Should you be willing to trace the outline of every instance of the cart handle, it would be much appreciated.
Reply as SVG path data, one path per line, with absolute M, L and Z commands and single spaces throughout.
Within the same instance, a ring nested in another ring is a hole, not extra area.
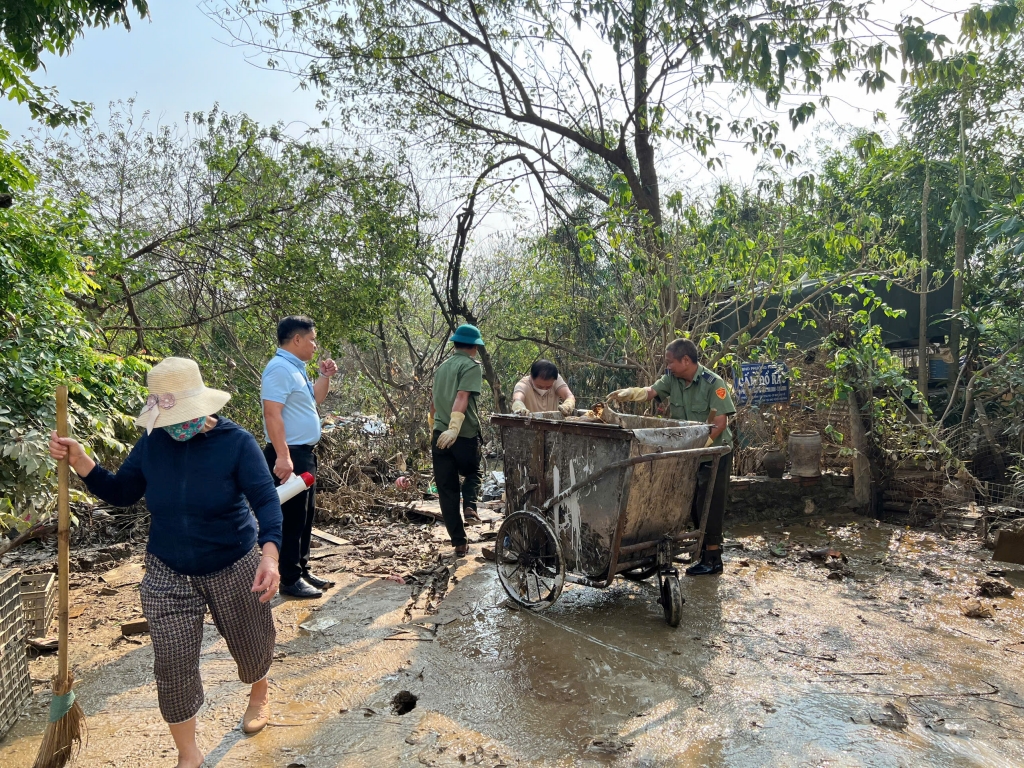
M 538 511 L 545 512 L 582 489 L 597 482 L 600 478 L 611 471 L 636 465 L 665 459 L 701 456 L 724 455 L 733 449 L 728 446 L 714 446 L 706 448 L 687 449 L 640 455 L 607 465 L 589 476 L 561 492 L 541 505 Z

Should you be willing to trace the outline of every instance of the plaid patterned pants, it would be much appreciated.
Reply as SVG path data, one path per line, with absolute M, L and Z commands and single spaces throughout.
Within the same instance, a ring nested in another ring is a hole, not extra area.
M 241 682 L 251 684 L 263 679 L 271 667 L 276 632 L 269 603 L 261 603 L 251 589 L 260 558 L 259 549 L 254 549 L 228 567 L 205 576 L 186 576 L 178 573 L 150 553 L 145 556 L 146 572 L 140 586 L 143 612 L 149 623 L 155 658 L 154 668 L 161 716 L 170 724 L 185 722 L 196 715 L 204 702 L 204 693 L 199 669 L 204 617 L 208 605 L 215 623 L 237 665 Z

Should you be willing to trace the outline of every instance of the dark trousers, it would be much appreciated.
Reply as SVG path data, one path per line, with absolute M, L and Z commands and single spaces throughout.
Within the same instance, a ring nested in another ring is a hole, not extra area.
M 282 504 L 283 519 L 282 530 L 283 541 L 280 553 L 279 569 L 282 586 L 291 586 L 308 570 L 310 547 L 315 510 L 315 497 L 316 483 L 308 489 Z M 314 445 L 289 445 L 289 452 L 296 476 L 306 471 L 316 476 L 317 464 Z M 272 444 L 268 444 L 263 451 L 272 474 L 278 456 Z M 275 476 L 275 485 L 280 485 L 281 481 Z
M 479 490 L 482 482 L 480 437 L 459 437 L 449 449 L 437 449 L 436 442 L 440 432 L 434 431 L 431 442 L 434 477 L 444 522 L 453 546 L 460 546 L 468 543 L 460 503 L 460 499 L 464 506 L 475 510 Z M 460 476 L 465 479 L 460 482 Z
M 724 519 L 726 509 L 728 486 L 731 474 L 733 456 L 731 452 L 720 458 L 714 484 L 704 539 L 704 546 L 713 545 L 721 545 Z M 711 474 L 712 463 L 700 465 L 698 473 L 698 486 L 691 513 L 692 520 L 695 528 L 699 528 Z

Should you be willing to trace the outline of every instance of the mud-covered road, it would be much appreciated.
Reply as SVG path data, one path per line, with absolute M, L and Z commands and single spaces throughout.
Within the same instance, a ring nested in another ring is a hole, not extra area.
M 207 752 L 207 766 L 600 766 L 1024 766 L 1024 599 L 976 597 L 979 581 L 1000 580 L 1024 588 L 1024 571 L 992 562 L 975 537 L 900 529 L 852 516 L 732 528 L 725 576 L 683 580 L 684 618 L 677 630 L 664 624 L 655 585 L 620 582 L 605 592 L 574 586 L 547 612 L 536 614 L 512 610 L 477 544 L 459 565 L 451 589 L 435 616 L 410 616 L 410 587 L 390 581 L 342 573 L 337 587 L 317 603 L 282 601 L 277 605 L 278 651 L 272 672 L 273 725 L 251 738 L 238 728 L 246 697 L 222 640 L 208 625 L 202 667 L 208 701 L 200 716 L 200 743 Z M 77 590 L 72 603 L 86 606 L 72 624 L 78 694 L 88 717 L 89 741 L 79 766 L 174 766 L 173 744 L 157 708 L 148 636 L 138 644 L 117 640 L 116 626 L 101 619 L 112 610 L 97 586 Z M 0 744 L 0 766 L 30 766 L 44 725 L 52 655 L 31 662 L 35 693 L 28 712 Z M 402 690 L 417 698 L 406 714 L 396 714 L 392 703 Z M 829 544 L 847 558 L 814 559 L 809 552 Z M 993 618 L 968 618 L 972 606 Z

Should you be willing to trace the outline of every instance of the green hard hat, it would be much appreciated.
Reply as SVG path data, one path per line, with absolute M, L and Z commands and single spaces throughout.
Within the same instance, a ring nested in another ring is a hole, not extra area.
M 470 344 L 480 346 L 485 346 L 479 330 L 476 326 L 469 324 L 462 324 L 456 330 L 454 334 L 450 337 L 450 341 L 465 344 Z

